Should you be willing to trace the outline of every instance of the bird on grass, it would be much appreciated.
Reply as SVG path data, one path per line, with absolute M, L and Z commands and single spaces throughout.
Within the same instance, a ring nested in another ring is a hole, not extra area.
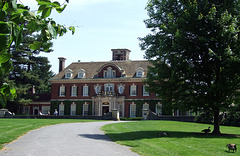
M 204 132 L 205 134 L 209 134 L 207 133 L 211 132 L 210 127 L 207 128 L 209 129 L 205 129 L 200 132 Z
M 227 146 L 230 152 L 231 149 L 234 153 L 234 150 L 236 153 L 237 149 L 236 144 L 227 144 Z

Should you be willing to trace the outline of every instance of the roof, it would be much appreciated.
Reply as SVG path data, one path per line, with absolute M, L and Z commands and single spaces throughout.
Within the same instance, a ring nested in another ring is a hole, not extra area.
M 133 61 L 128 60 L 126 61 L 116 61 L 98 62 L 74 62 L 72 63 L 62 71 L 52 78 L 51 80 L 62 79 L 64 79 L 65 72 L 68 70 L 72 70 L 73 72 L 73 78 L 76 78 L 79 70 L 83 68 L 86 72 L 85 78 L 94 78 L 95 75 L 100 71 L 103 66 L 111 65 L 115 66 L 119 69 L 124 71 L 125 77 L 134 77 L 136 73 L 137 69 L 138 69 L 141 67 L 144 71 L 144 77 L 146 76 L 148 68 L 147 67 L 151 65 L 149 61 L 145 60 L 141 60 Z

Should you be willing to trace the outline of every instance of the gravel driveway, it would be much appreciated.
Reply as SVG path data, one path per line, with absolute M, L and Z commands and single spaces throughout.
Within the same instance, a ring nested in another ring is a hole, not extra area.
M 6 145 L 4 149 L 0 151 L 0 156 L 109 156 L 107 155 L 116 156 L 137 156 L 137 154 L 131 151 L 128 147 L 119 145 L 109 139 L 100 129 L 103 125 L 113 123 L 117 123 L 117 121 L 107 121 L 105 122 L 97 122 L 79 123 L 75 123 L 61 124 L 50 126 L 45 127 L 35 130 L 31 131 L 17 140 L 11 143 Z

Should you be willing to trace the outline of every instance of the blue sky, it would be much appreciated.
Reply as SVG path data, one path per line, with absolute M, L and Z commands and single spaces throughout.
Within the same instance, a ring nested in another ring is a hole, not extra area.
M 151 31 L 146 28 L 143 20 L 148 18 L 145 8 L 148 0 L 70 0 L 70 2 L 65 10 L 60 14 L 53 12 L 51 16 L 57 23 L 67 26 L 76 26 L 76 31 L 74 35 L 69 32 L 53 41 L 53 52 L 41 55 L 48 57 L 49 61 L 52 66 L 51 70 L 56 73 L 58 73 L 58 57 L 66 57 L 66 66 L 73 62 L 77 62 L 79 59 L 81 62 L 98 61 L 110 61 L 112 57 L 111 49 L 124 48 L 131 50 L 130 57 L 131 60 L 143 60 L 144 52 L 140 50 L 138 37 L 144 37 Z M 32 11 L 37 9 L 37 4 L 35 0 L 20 0 L 25 5 L 29 5 Z M 59 0 L 59 2 L 63 2 L 63 0 Z

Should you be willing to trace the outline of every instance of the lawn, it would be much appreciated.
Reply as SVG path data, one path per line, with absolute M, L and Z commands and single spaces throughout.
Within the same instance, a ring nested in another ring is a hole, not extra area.
M 206 135 L 200 132 L 202 129 L 206 129 L 209 125 L 213 129 L 213 125 L 202 124 L 194 123 L 181 122 L 169 121 L 138 121 L 134 122 L 130 122 L 114 124 L 106 125 L 102 128 L 109 137 L 113 140 L 120 144 L 130 146 L 132 151 L 136 152 L 141 155 L 148 156 L 188 156 L 192 155 L 197 156 L 213 156 L 236 155 L 240 155 L 240 150 L 235 153 L 229 152 L 226 146 L 229 143 L 233 143 L 238 144 L 238 147 L 240 147 L 240 137 L 236 135 L 240 135 L 240 127 L 235 127 L 221 126 L 221 132 L 227 134 L 236 134 L 234 135 L 224 135 L 220 136 Z M 162 132 L 168 132 L 170 136 L 164 137 L 160 137 L 158 134 Z
M 27 133 L 28 131 L 39 128 L 44 126 L 57 124 L 64 123 L 83 122 L 88 122 L 97 121 L 95 120 L 69 119 L 0 119 L 0 151 L 4 146 L 3 144 L 11 142 L 21 136 Z

